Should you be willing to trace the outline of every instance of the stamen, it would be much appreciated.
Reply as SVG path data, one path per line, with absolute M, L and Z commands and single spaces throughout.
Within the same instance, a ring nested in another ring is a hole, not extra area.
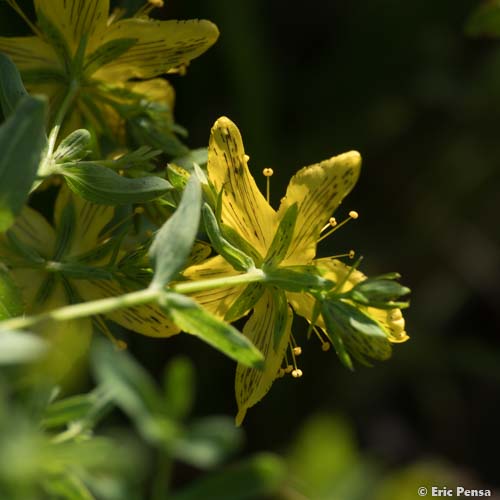
M 292 377 L 297 378 L 298 378 L 302 377 L 303 373 L 301 369 L 296 369 L 292 371 Z
M 266 178 L 266 199 L 269 204 L 270 202 L 270 178 L 273 174 L 274 173 L 272 168 L 264 168 L 263 170 L 263 174 Z
M 303 374 L 302 370 L 300 370 L 297 366 L 295 349 L 300 349 L 299 355 L 301 351 L 300 347 L 295 347 L 290 349 L 293 363 L 293 367 L 289 366 L 287 369 L 287 371 L 289 367 L 293 369 L 288 372 L 291 372 L 292 377 L 296 378 L 300 378 Z M 292 338 L 293 340 L 293 335 Z
M 328 342 L 324 340 L 323 336 L 319 330 L 316 326 L 312 326 L 314 327 L 312 328 L 317 337 L 321 343 L 321 349 L 325 352 L 329 350 L 331 346 L 332 345 Z
M 24 13 L 15 0 L 6 0 L 6 1 L 15 11 L 27 24 L 33 32 L 36 35 L 41 38 L 45 37 L 44 36 L 42 32 L 40 31 L 36 25 L 34 25 Z
M 321 230 L 321 232 L 323 232 L 327 229 L 333 227 L 334 227 L 337 225 L 337 221 L 336 221 L 335 217 L 331 217 L 329 220 L 329 221 Z
M 112 342 L 116 349 L 121 351 L 127 349 L 127 343 L 124 341 L 116 338 L 112 333 L 109 328 L 104 321 L 100 316 L 97 316 L 93 319 L 96 324 L 98 329 Z
M 318 243 L 324 239 L 328 237 L 341 227 L 351 220 L 356 220 L 359 216 L 358 212 L 354 211 L 350 211 L 349 214 L 348 218 L 347 218 L 343 221 L 342 222 L 337 224 L 335 220 L 335 224 L 332 229 L 323 235 L 318 239 Z M 326 225 L 322 230 L 322 231 L 326 229 L 327 227 Z M 330 221 L 333 219 L 331 217 Z M 331 225 L 329 221 L 329 225 Z
M 350 251 L 346 253 L 329 256 L 327 258 L 331 259 L 335 259 L 345 257 L 352 259 L 355 257 L 355 252 L 352 248 Z

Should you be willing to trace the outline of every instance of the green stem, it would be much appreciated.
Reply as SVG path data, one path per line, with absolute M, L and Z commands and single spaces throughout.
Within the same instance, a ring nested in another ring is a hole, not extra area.
M 129 293 L 117 297 L 113 297 L 66 306 L 44 313 L 36 315 L 9 319 L 0 322 L 0 329 L 13 330 L 26 328 L 44 322 L 52 320 L 59 321 L 71 320 L 99 314 L 105 314 L 120 309 L 157 301 L 164 292 L 163 288 L 149 288 Z M 258 281 L 264 281 L 266 277 L 265 273 L 257 268 L 245 274 L 190 282 L 184 282 L 173 285 L 169 290 L 178 293 L 187 294 L 217 288 L 245 284 Z

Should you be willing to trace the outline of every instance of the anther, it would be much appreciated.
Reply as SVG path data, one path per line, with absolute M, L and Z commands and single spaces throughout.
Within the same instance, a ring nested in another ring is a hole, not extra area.
M 244 160 L 248 163 L 250 160 L 250 156 L 246 154 L 244 156 Z
M 299 346 L 297 346 L 293 348 L 293 352 L 295 356 L 297 356 L 301 355 L 302 351 L 302 348 Z
M 321 347 L 322 351 L 326 352 L 330 350 L 331 346 L 332 345 L 328 342 L 324 342 Z
M 134 213 L 138 215 L 141 214 L 143 214 L 145 211 L 144 207 L 140 206 L 134 208 Z
M 317 337 L 321 343 L 321 349 L 325 352 L 329 350 L 331 346 L 330 347 L 330 343 L 324 340 L 323 337 L 320 332 L 316 326 L 313 326 L 313 330 Z
M 327 224 L 322 228 L 321 232 L 322 232 L 329 228 L 334 227 L 337 225 L 337 221 L 336 221 L 335 217 L 330 217 L 330 218 Z
M 266 199 L 269 204 L 270 202 L 270 178 L 273 174 L 274 172 L 272 168 L 264 168 L 263 170 L 263 174 L 266 178 Z
M 293 378 L 298 378 L 302 377 L 303 373 L 302 370 L 297 368 L 298 369 L 294 369 L 291 373 Z
M 328 226 L 332 225 L 333 226 L 331 230 L 326 233 L 319 238 L 318 241 L 319 242 L 326 238 L 332 234 L 341 227 L 348 222 L 348 221 L 357 219 L 359 216 L 358 212 L 357 212 L 353 210 L 349 212 L 349 217 L 340 223 L 337 223 L 333 216 L 330 220 L 327 226 L 326 226 L 321 230 L 324 231 Z M 334 224 L 330 222 L 333 218 Z
M 350 259 L 354 259 L 355 255 L 355 251 L 354 250 L 350 250 L 348 256 Z
M 294 369 L 295 368 L 291 365 L 287 365 L 285 369 L 284 370 L 285 373 L 291 373 Z
M 125 172 L 123 169 L 120 169 L 118 172 L 120 176 L 124 176 Z

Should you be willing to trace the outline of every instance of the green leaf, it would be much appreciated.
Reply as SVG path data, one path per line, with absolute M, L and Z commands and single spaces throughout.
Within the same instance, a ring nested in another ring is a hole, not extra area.
M 88 428 L 92 428 L 100 417 L 111 408 L 111 393 L 101 388 L 98 388 L 89 393 L 73 396 L 52 402 L 45 410 L 41 420 L 41 426 L 47 429 L 69 425 L 70 423 L 77 422 L 82 429 Z
M 5 231 L 12 224 L 15 217 L 22 209 L 36 176 L 42 152 L 46 144 L 46 139 L 44 125 L 46 106 L 46 102 L 37 98 L 23 97 L 19 101 L 14 111 L 0 127 L 0 232 Z
M 17 286 L 14 282 L 8 270 L 0 264 L 0 321 L 5 319 L 22 315 L 24 311 L 24 306 L 21 293 Z
M 176 458 L 199 468 L 209 468 L 220 464 L 231 455 L 238 451 L 242 444 L 243 440 L 243 434 L 241 428 L 236 427 L 232 418 L 215 416 L 204 418 L 190 424 L 182 436 L 175 441 L 171 451 Z
M 265 269 L 266 281 L 286 290 L 293 292 L 298 292 L 314 290 L 328 290 L 332 288 L 335 283 L 322 277 L 317 274 L 318 272 L 316 266 L 290 266 L 276 269 Z
M 255 268 L 255 264 L 251 257 L 245 254 L 244 252 L 233 245 L 226 239 L 224 237 L 221 232 L 215 216 L 209 205 L 205 203 L 202 210 L 205 227 L 210 240 L 215 251 L 231 264 L 236 270 L 245 271 Z
M 371 279 L 369 278 L 359 283 L 351 289 L 348 293 L 349 298 L 361 304 L 382 309 L 390 309 L 407 305 L 405 302 L 399 303 L 393 301 L 410 293 L 410 289 L 392 280 L 384 279 Z
M 265 290 L 264 286 L 260 283 L 251 283 L 246 286 L 244 290 L 233 303 L 224 316 L 224 320 L 228 322 L 232 322 L 248 314 L 261 297 Z
M 329 321 L 334 323 L 333 331 L 341 337 L 347 349 L 357 360 L 366 365 L 370 365 L 368 359 L 385 360 L 391 357 L 392 351 L 391 345 L 386 334 L 380 324 L 365 314 L 356 307 L 352 305 L 339 300 L 328 300 L 324 302 L 322 312 L 326 323 L 325 313 L 329 318 Z
M 118 352 L 109 341 L 97 342 L 92 353 L 92 362 L 93 370 L 98 381 L 112 395 L 114 402 L 140 425 L 149 422 L 151 416 L 160 411 L 162 404 L 162 398 L 154 382 L 148 373 L 125 352 Z
M 74 131 L 69 135 L 63 139 L 54 154 L 53 158 L 55 162 L 60 163 L 65 162 L 78 161 L 87 156 L 90 152 L 90 146 L 92 139 L 90 132 L 85 129 L 79 129 Z
M 191 410 L 194 402 L 194 369 L 190 359 L 183 357 L 178 357 L 171 361 L 166 367 L 164 375 L 164 385 L 165 397 L 169 415 L 176 419 L 181 419 L 187 416 Z
M 28 96 L 21 79 L 19 72 L 13 62 L 7 55 L 0 53 L 0 104 L 4 119 L 11 115 L 19 101 L 23 97 Z
M 266 453 L 261 453 L 246 460 L 211 474 L 206 475 L 181 491 L 171 496 L 171 500 L 195 500 L 206 499 L 229 500 L 260 500 L 278 492 L 281 485 L 285 480 L 286 474 L 286 466 L 278 456 Z
M 170 183 L 160 177 L 152 176 L 137 178 L 129 178 L 121 176 L 108 168 L 95 165 L 86 164 L 64 168 L 61 172 L 71 190 L 90 202 L 97 204 L 114 205 L 148 202 L 161 196 L 171 189 Z
M 281 220 L 270 247 L 264 260 L 267 266 L 271 268 L 277 265 L 284 259 L 286 255 L 293 237 L 298 210 L 297 203 L 294 203 L 289 207 Z
M 161 228 L 158 232 L 150 248 L 149 255 L 155 271 L 151 286 L 160 288 L 167 284 L 183 267 L 188 257 L 192 247 L 198 230 L 201 205 L 201 191 L 200 182 L 194 174 L 188 182 L 179 205 L 174 213 Z
M 184 331 L 198 337 L 231 358 L 247 366 L 258 368 L 262 368 L 264 364 L 264 358 L 258 349 L 242 334 L 232 326 L 220 320 L 205 310 L 189 297 L 172 293 L 165 293 L 162 297 L 160 304 L 175 324 Z
M 5 330 L 0 330 L 0 365 L 14 364 L 21 363 L 31 362 L 41 357 L 46 353 L 48 346 L 47 342 L 41 338 L 33 334 L 25 332 Z
M 471 36 L 484 35 L 496 37 L 500 36 L 500 0 L 491 0 L 482 4 L 470 17 L 466 25 L 466 33 Z

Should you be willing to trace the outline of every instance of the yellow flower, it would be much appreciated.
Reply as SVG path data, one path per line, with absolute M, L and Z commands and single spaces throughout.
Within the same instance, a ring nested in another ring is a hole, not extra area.
M 68 304 L 115 296 L 147 286 L 147 276 L 143 282 L 139 282 L 136 271 L 127 274 L 127 268 L 120 264 L 126 256 L 122 250 L 112 259 L 116 241 L 107 230 L 115 215 L 114 207 L 89 203 L 76 195 L 63 185 L 55 202 L 53 227 L 38 211 L 26 206 L 12 227 L 0 237 L 0 258 L 9 266 L 14 281 L 20 289 L 24 301 L 26 314 L 35 314 L 51 310 Z M 179 331 L 153 303 L 110 312 L 106 317 L 129 329 L 148 336 L 159 337 L 168 337 Z M 80 338 L 89 338 L 92 328 L 92 319 L 85 318 L 71 321 Z M 68 328 L 68 322 L 59 322 L 50 326 L 52 332 L 61 331 L 54 336 L 63 336 Z M 98 318 L 96 326 L 107 331 L 105 324 Z
M 155 87 L 153 91 L 160 94 L 159 103 L 168 104 L 168 96 L 171 92 L 163 81 L 158 79 L 150 80 L 145 89 L 129 80 L 149 80 L 162 74 L 181 70 L 193 59 L 205 52 L 217 39 L 218 31 L 215 25 L 206 20 L 168 21 L 156 21 L 143 16 L 135 18 L 116 20 L 113 16 L 108 19 L 109 0 L 34 0 L 38 24 L 33 25 L 20 10 L 14 0 L 9 0 L 10 5 L 25 18 L 34 32 L 34 36 L 20 37 L 0 37 L 0 50 L 11 57 L 21 72 L 25 84 L 29 92 L 48 94 L 52 112 L 56 113 L 70 85 L 77 85 L 77 97 L 72 110 L 70 131 L 80 126 L 82 116 L 100 130 L 107 128 L 102 124 L 108 122 L 115 127 L 120 115 L 127 114 L 126 104 L 132 101 L 137 102 L 149 96 L 144 93 Z
M 331 215 L 355 184 L 359 176 L 361 161 L 359 153 L 352 151 L 303 168 L 292 177 L 278 211 L 273 209 L 259 190 L 249 171 L 240 133 L 234 123 L 225 117 L 218 119 L 212 129 L 208 153 L 208 177 L 217 192 L 221 192 L 221 221 L 226 230 L 232 232 L 233 241 L 238 240 L 251 255 L 258 267 L 299 269 L 295 266 L 314 266 L 323 271 L 325 278 L 340 284 L 352 269 L 335 259 L 315 259 L 317 245 L 321 232 Z M 232 321 L 253 311 L 242 331 L 266 357 L 265 369 L 261 371 L 237 365 L 235 386 L 238 407 L 237 424 L 241 423 L 248 409 L 263 398 L 280 372 L 287 348 L 291 345 L 291 355 L 298 353 L 291 332 L 293 310 L 311 322 L 313 318 L 314 298 L 304 293 L 285 291 L 271 284 L 254 284 L 243 286 L 235 286 L 192 294 L 209 311 Z M 199 265 L 192 266 L 183 273 L 187 279 L 206 279 L 240 274 L 222 256 L 216 256 Z M 406 338 L 400 310 L 382 311 L 370 310 L 371 317 L 376 319 L 387 332 L 390 341 L 402 341 Z M 275 241 L 286 213 L 295 205 L 298 212 L 293 232 L 286 242 Z M 365 277 L 358 271 L 353 271 L 342 289 L 346 290 Z M 315 323 L 320 328 L 325 328 L 321 317 Z M 303 373 L 295 367 L 292 374 L 298 377 Z

